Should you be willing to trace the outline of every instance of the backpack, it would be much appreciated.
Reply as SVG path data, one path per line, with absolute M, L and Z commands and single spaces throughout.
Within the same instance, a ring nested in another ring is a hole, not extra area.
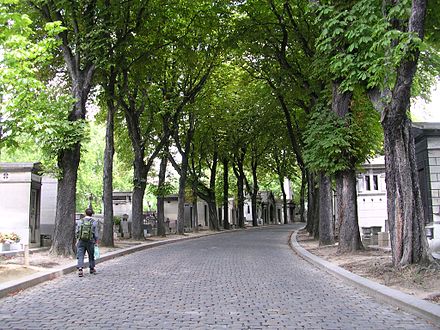
M 93 222 L 92 219 L 87 219 L 85 220 L 83 219 L 80 225 L 79 232 L 79 240 L 84 241 L 89 241 L 91 240 L 93 236 L 92 227 Z

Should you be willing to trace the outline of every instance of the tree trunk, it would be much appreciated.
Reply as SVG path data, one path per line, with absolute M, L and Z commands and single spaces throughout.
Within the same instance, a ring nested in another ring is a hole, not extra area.
M 237 191 L 238 201 L 237 205 L 238 213 L 238 224 L 239 228 L 243 228 L 245 227 L 244 218 L 244 179 L 243 177 L 240 173 L 237 179 Z
M 187 152 L 183 152 L 185 153 L 181 154 L 182 159 L 180 175 L 179 181 L 178 202 L 177 228 L 177 233 L 183 236 L 184 232 L 184 222 L 185 194 L 185 190 L 187 178 L 188 164 Z
M 279 173 L 278 178 L 279 182 L 283 200 L 283 222 L 284 224 L 288 224 L 287 204 L 287 198 L 284 186 L 284 179 Z M 293 220 L 292 221 L 293 223 Z
M 63 170 L 62 177 L 58 181 L 56 208 L 56 217 L 53 242 L 50 251 L 51 254 L 66 256 L 71 256 L 75 255 L 75 251 L 74 247 L 75 243 L 75 220 L 76 198 L 76 194 L 77 172 L 80 160 L 80 144 L 76 143 L 72 149 L 61 152 L 58 159 L 58 167 Z
M 229 193 L 229 166 L 228 168 L 229 163 L 226 157 L 223 161 L 223 215 L 223 225 L 224 229 L 230 229 L 229 218 L 229 199 L 228 201 Z
M 197 180 L 192 180 L 192 198 L 194 202 L 193 204 L 194 206 L 193 211 L 194 209 L 194 218 L 193 216 L 194 222 L 194 232 L 198 232 L 199 230 L 199 226 L 198 209 L 198 205 L 197 186 Z
M 343 191 L 340 200 L 340 211 L 339 215 L 340 219 L 338 253 L 344 253 L 363 250 L 363 247 L 360 236 L 358 220 L 357 200 L 356 181 L 356 171 L 352 169 L 341 172 L 341 180 L 338 180 L 339 184 L 342 184 L 341 190 Z
M 332 205 L 331 198 L 332 192 L 331 185 L 331 181 L 329 176 L 321 172 L 320 179 L 319 218 L 319 245 L 321 246 L 334 244 L 333 226 L 332 215 Z
M 190 152 L 191 144 L 194 133 L 194 124 L 195 120 L 193 112 L 189 112 L 189 127 L 186 133 L 185 145 L 183 151 L 180 147 L 180 153 L 182 158 L 180 171 L 178 199 L 178 204 L 177 227 L 177 233 L 183 236 L 185 221 L 184 217 L 185 201 L 185 193 L 189 163 L 188 156 Z M 175 133 L 176 135 L 176 141 L 179 141 L 178 137 L 178 133 L 176 129 Z
M 342 172 L 338 172 L 340 173 L 336 173 L 335 178 L 336 184 L 335 209 L 335 238 L 336 236 L 339 242 L 339 234 L 341 226 L 341 222 L 343 217 L 343 177 Z
M 212 164 L 210 171 L 210 176 L 209 195 L 210 197 L 208 202 L 210 222 L 212 224 L 212 228 L 217 231 L 218 229 L 219 231 L 219 225 L 217 213 L 216 196 L 216 180 L 218 160 L 218 152 L 214 151 L 213 155 Z
M 257 167 L 257 163 L 253 161 L 252 166 L 252 172 L 253 182 L 251 199 L 252 217 L 252 223 L 254 227 L 257 227 L 258 225 L 257 203 L 257 196 L 259 188 L 258 186 Z
M 318 230 L 314 231 L 315 225 L 315 221 L 318 218 L 315 213 L 316 209 L 314 205 L 319 204 L 318 201 L 319 196 L 317 188 L 315 182 L 315 175 L 309 171 L 306 175 L 308 188 L 307 201 L 308 206 L 307 213 L 307 221 L 306 228 L 307 232 L 311 235 L 315 233 L 315 232 L 319 233 Z M 319 234 L 318 235 L 315 237 L 319 237 Z
M 107 96 L 107 110 L 106 133 L 106 142 L 104 154 L 103 192 L 104 216 L 104 220 L 103 231 L 101 241 L 103 246 L 114 247 L 113 226 L 113 169 L 114 145 L 114 127 L 115 101 L 115 80 L 116 78 L 114 68 L 113 66 L 110 71 L 109 80 L 106 88 Z
M 146 171 L 142 152 L 142 155 L 135 155 L 134 166 L 134 183 L 132 203 L 132 235 L 134 239 L 139 240 L 144 239 L 143 232 L 143 198 L 145 193 L 146 185 Z
M 287 197 L 283 187 L 282 191 L 283 199 L 283 216 L 284 224 L 288 224 L 288 218 L 287 209 L 288 211 L 287 204 Z
M 312 213 L 312 218 L 313 224 L 312 233 L 315 239 L 319 240 L 319 236 L 320 230 L 319 232 L 320 226 L 320 190 L 319 186 L 318 186 L 314 188 L 315 193 L 314 198 L 312 205 L 313 206 Z
M 69 256 L 75 255 L 75 223 L 76 201 L 77 172 L 79 167 L 80 157 L 81 142 L 79 141 L 67 149 L 60 150 L 58 154 L 57 164 L 62 176 L 58 181 L 54 235 L 50 253 L 58 255 Z M 74 105 L 68 117 L 68 121 L 75 121 L 85 119 L 86 111 L 86 104 L 90 90 L 95 67 L 91 65 L 82 70 L 75 66 L 77 63 L 65 53 L 67 48 L 63 46 L 63 53 L 66 57 L 66 64 L 73 70 L 68 70 L 72 79 L 72 95 L 75 99 Z
M 305 200 L 306 188 L 308 185 L 308 179 L 309 175 L 307 174 L 307 170 L 303 169 L 301 171 L 301 179 L 300 198 L 299 210 L 300 218 L 300 222 L 306 223 L 305 208 Z
M 164 203 L 164 194 L 163 187 L 165 183 L 166 177 L 166 171 L 168 156 L 167 154 L 163 155 L 161 160 L 158 178 L 158 184 L 157 207 L 157 235 L 162 237 L 166 236 L 165 224 Z
M 382 118 L 382 124 L 384 131 L 384 141 L 386 172 L 387 204 L 388 219 L 390 228 L 390 233 L 393 265 L 398 267 L 416 263 L 429 263 L 432 259 L 429 253 L 424 228 L 424 217 L 416 164 L 414 142 L 411 131 L 411 123 L 407 116 L 410 105 L 411 88 L 417 65 L 419 54 L 418 47 L 407 47 L 409 53 L 402 59 L 397 71 L 395 82 L 390 99 L 383 109 Z M 422 41 L 424 36 L 424 22 L 426 10 L 426 0 L 413 0 L 408 27 L 409 32 L 415 33 Z M 384 1 L 385 4 L 394 5 L 389 1 Z
M 383 123 L 384 127 L 384 138 L 386 173 L 387 203 L 393 265 L 398 267 L 416 263 L 425 263 L 431 260 L 428 254 L 427 241 L 424 229 L 424 215 L 420 192 L 415 155 L 414 142 L 411 131 L 411 124 L 409 119 L 405 118 L 403 123 L 399 125 L 388 120 Z
M 349 151 L 344 151 L 343 156 L 351 167 L 337 174 L 337 191 L 340 195 L 337 196 L 338 207 L 335 220 L 338 225 L 339 235 L 339 241 L 338 252 L 343 253 L 352 252 L 363 248 L 360 237 L 357 208 L 356 174 L 355 167 L 356 160 Z M 350 106 L 352 99 L 352 92 L 340 92 L 340 83 L 336 81 L 333 82 L 332 105 L 332 111 L 339 117 L 345 120 L 347 116 L 351 111 Z M 346 125 L 350 124 L 346 120 Z
M 207 201 L 208 205 L 209 213 L 209 225 L 210 229 L 217 231 L 220 229 L 219 226 L 217 212 L 217 208 L 215 198 L 215 194 L 211 194 L 211 196 L 209 200 Z
M 193 197 L 193 215 L 192 220 L 193 232 L 197 232 L 196 233 L 199 231 L 198 224 L 198 205 L 197 196 L 194 192 Z

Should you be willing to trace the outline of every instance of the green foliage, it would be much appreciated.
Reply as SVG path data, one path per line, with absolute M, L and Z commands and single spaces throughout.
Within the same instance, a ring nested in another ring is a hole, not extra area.
M 83 210 L 88 206 L 90 193 L 93 197 L 93 206 L 96 214 L 102 211 L 102 209 L 103 175 L 103 164 L 105 144 L 105 127 L 92 121 L 87 123 L 87 135 L 82 146 L 80 167 L 78 171 L 77 192 L 77 210 Z M 114 191 L 132 191 L 132 170 L 126 168 L 119 158 L 119 154 L 116 152 L 114 159 L 113 186 Z
M 173 193 L 176 193 L 176 186 L 169 182 L 165 182 L 164 184 L 159 187 L 160 186 L 154 185 L 149 185 L 149 187 L 148 189 L 150 193 L 157 197 L 164 197 Z
M 425 39 L 428 44 L 432 45 L 435 49 L 439 50 L 440 46 L 440 12 L 438 9 L 440 5 L 439 0 L 432 0 L 427 2 L 427 12 L 425 20 Z
M 394 82 L 395 69 L 399 66 L 403 58 L 407 57 L 411 50 L 418 48 L 426 50 L 420 55 L 428 57 L 421 63 L 438 62 L 438 60 L 428 58 L 438 55 L 431 47 L 423 43 L 416 35 L 393 28 L 391 24 L 383 15 L 381 5 L 377 2 L 366 0 L 361 0 L 343 10 L 335 5 L 325 5 L 317 6 L 317 20 L 322 23 L 322 30 L 317 42 L 317 48 L 320 54 L 316 62 L 317 74 L 321 75 L 326 70 L 328 79 L 342 79 L 341 90 L 346 91 L 352 91 L 361 81 L 368 87 L 378 87 L 382 89 L 386 87 L 391 87 Z M 411 5 L 410 1 L 406 0 L 397 2 L 394 6 L 387 8 L 387 16 L 405 21 L 409 17 Z M 427 75 L 431 70 L 425 72 L 419 79 L 428 79 L 428 83 L 432 81 L 432 75 Z
M 1 146 L 12 147 L 17 146 L 20 134 L 35 139 L 36 144 L 40 146 L 46 160 L 46 167 L 51 167 L 55 162 L 55 156 L 58 151 L 68 148 L 78 140 L 82 138 L 84 125 L 82 122 L 72 123 L 65 121 L 66 113 L 70 112 L 73 102 L 70 96 L 65 95 L 57 82 L 49 83 L 41 79 L 40 71 L 49 64 L 52 59 L 52 53 L 59 43 L 54 36 L 65 30 L 58 21 L 44 25 L 44 36 L 35 41 L 35 33 L 31 28 L 32 21 L 27 15 L 19 13 L 16 9 L 17 1 L 2 1 L 0 3 L 0 93 L 1 97 L 0 112 L 0 119 L 2 127 L 2 133 L 0 137 Z
M 315 171 L 322 171 L 331 174 L 360 165 L 368 158 L 380 152 L 383 139 L 383 134 L 381 128 L 379 115 L 372 108 L 365 96 L 356 89 L 353 99 L 352 106 L 352 113 L 350 113 L 343 118 L 338 117 L 336 114 L 329 110 L 329 106 L 322 105 L 317 110 L 312 113 L 305 135 L 305 144 L 304 159 L 309 168 Z

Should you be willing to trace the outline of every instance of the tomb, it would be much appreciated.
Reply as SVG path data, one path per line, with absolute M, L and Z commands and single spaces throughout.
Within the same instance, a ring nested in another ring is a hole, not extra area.
M 0 214 L 2 218 L 0 221 L 0 233 L 17 233 L 20 239 L 20 244 L 27 244 L 31 247 L 40 247 L 40 216 L 41 194 L 41 184 L 42 178 L 40 174 L 40 163 L 0 163 Z

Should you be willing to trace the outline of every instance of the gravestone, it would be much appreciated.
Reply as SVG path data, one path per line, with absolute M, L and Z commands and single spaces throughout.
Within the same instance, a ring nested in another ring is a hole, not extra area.
M 130 238 L 130 233 L 128 221 L 128 215 L 126 214 L 125 213 L 122 217 L 121 225 L 122 233 L 123 238 Z

